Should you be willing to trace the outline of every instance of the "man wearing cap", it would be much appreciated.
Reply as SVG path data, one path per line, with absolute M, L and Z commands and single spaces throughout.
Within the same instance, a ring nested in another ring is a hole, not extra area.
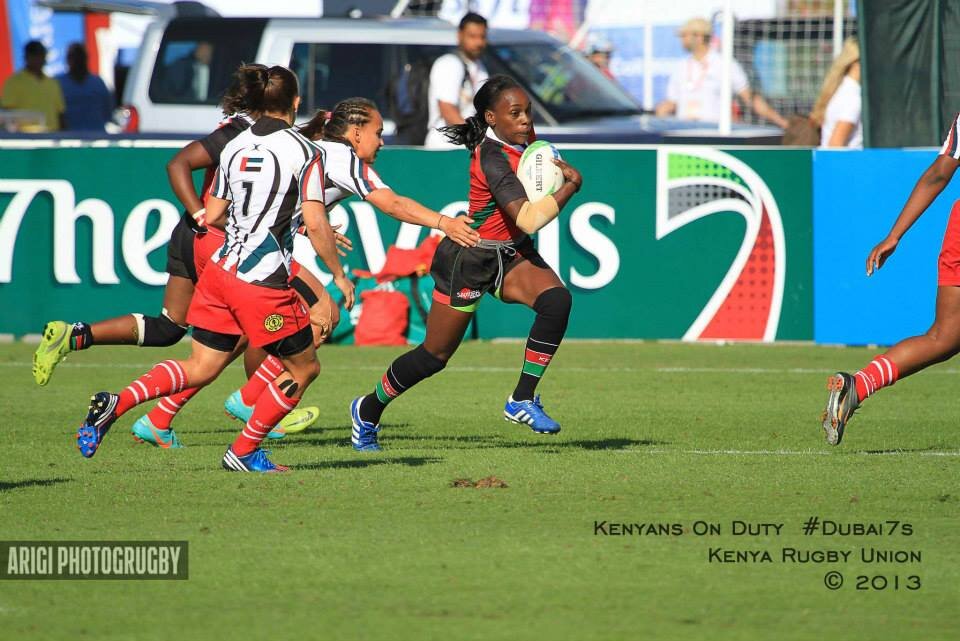
M 24 50 L 25 68 L 8 78 L 4 85 L 0 104 L 3 108 L 38 112 L 44 114 L 47 131 L 56 131 L 64 128 L 64 115 L 65 103 L 59 83 L 45 74 L 43 70 L 46 61 L 47 51 L 41 42 L 35 40 L 27 43 Z
M 666 99 L 657 105 L 655 111 L 658 116 L 676 115 L 680 119 L 719 123 L 722 110 L 727 107 L 721 104 L 721 79 L 723 62 L 719 54 L 711 48 L 712 24 L 704 18 L 693 18 L 683 25 L 678 32 L 684 49 L 691 54 L 671 76 L 668 85 Z M 750 105 L 758 116 L 783 128 L 787 125 L 786 119 L 774 110 L 764 98 L 751 90 L 744 69 L 734 59 L 730 76 L 732 95 L 740 98 L 745 104 Z
M 597 69 L 611 80 L 616 80 L 610 69 L 610 63 L 613 51 L 613 47 L 611 43 L 605 39 L 601 38 L 591 39 L 586 49 L 586 53 L 587 59 L 597 67 Z

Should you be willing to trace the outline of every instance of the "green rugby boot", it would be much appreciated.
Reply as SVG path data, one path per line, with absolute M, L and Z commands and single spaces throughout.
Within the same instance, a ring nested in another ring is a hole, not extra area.
M 33 376 L 37 384 L 43 386 L 48 383 L 56 366 L 70 351 L 70 339 L 72 330 L 70 325 L 62 321 L 49 321 L 44 327 L 42 339 L 33 356 L 32 367 Z

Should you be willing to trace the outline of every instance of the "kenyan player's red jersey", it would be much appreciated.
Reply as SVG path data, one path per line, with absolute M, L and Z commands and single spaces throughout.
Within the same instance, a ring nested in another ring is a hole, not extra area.
M 523 150 L 503 143 L 497 139 L 488 130 L 488 135 L 483 142 L 474 149 L 470 167 L 469 215 L 475 220 L 471 227 L 477 229 L 482 239 L 499 240 L 521 239 L 524 234 L 503 210 L 507 204 L 518 199 L 526 199 L 526 194 L 516 174 L 517 169 Z

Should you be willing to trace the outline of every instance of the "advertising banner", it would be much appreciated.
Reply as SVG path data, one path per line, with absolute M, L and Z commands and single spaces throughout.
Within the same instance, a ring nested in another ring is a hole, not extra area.
M 872 248 L 886 237 L 918 179 L 937 156 L 936 150 L 901 150 L 873 149 L 856 152 L 816 151 L 814 166 L 814 261 L 816 265 L 814 284 L 815 337 L 817 342 L 861 345 L 868 344 L 889 345 L 909 336 L 925 333 L 933 319 L 937 282 L 937 262 L 951 205 L 960 197 L 960 185 L 950 184 L 901 240 L 895 252 L 878 272 L 868 278 L 865 272 L 867 258 Z
M 732 150 L 674 146 L 618 149 L 582 148 L 564 150 L 564 156 L 584 173 L 584 187 L 555 221 L 537 235 L 538 250 L 575 294 L 569 336 L 583 338 L 655 338 L 701 340 L 808 340 L 813 338 L 810 203 L 812 193 L 810 151 L 787 150 Z M 159 312 L 165 278 L 165 243 L 180 214 L 163 169 L 174 149 L 90 145 L 80 148 L 0 149 L 0 333 L 37 333 L 47 319 L 96 320 L 134 311 Z M 461 150 L 437 152 L 387 148 L 377 161 L 377 170 L 392 188 L 450 216 L 466 210 L 469 154 Z M 351 269 L 380 270 L 389 244 L 410 248 L 420 243 L 427 231 L 389 218 L 356 198 L 331 210 L 331 218 L 354 241 L 355 250 L 345 261 Z M 522 337 L 528 332 L 532 311 L 485 297 L 476 323 L 481 337 Z M 327 281 L 306 239 L 298 239 L 296 257 Z

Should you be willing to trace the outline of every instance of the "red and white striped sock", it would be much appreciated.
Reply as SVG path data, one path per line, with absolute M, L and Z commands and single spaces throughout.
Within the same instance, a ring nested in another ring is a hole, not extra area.
M 152 424 L 158 429 L 169 429 L 172 421 L 175 416 L 192 397 L 201 389 L 195 387 L 186 389 L 179 393 L 162 398 L 152 410 L 147 415 Z
M 240 392 L 243 402 L 248 406 L 252 406 L 256 403 L 260 396 L 269 384 L 275 380 L 284 370 L 284 366 L 280 360 L 273 356 L 268 356 L 262 363 L 253 375 L 241 389 Z
M 243 430 L 232 445 L 232 450 L 238 457 L 247 455 L 257 449 L 264 438 L 286 415 L 296 407 L 300 399 L 296 398 L 292 399 L 285 396 L 272 380 L 255 403 L 253 413 Z
M 898 380 L 899 372 L 897 365 L 883 354 L 876 357 L 865 367 L 855 374 L 855 380 L 858 397 L 861 402 L 882 388 L 892 385 Z
M 118 417 L 137 405 L 152 399 L 177 393 L 187 387 L 186 375 L 182 367 L 177 361 L 167 360 L 156 365 L 149 371 L 134 381 L 120 393 L 116 411 Z

